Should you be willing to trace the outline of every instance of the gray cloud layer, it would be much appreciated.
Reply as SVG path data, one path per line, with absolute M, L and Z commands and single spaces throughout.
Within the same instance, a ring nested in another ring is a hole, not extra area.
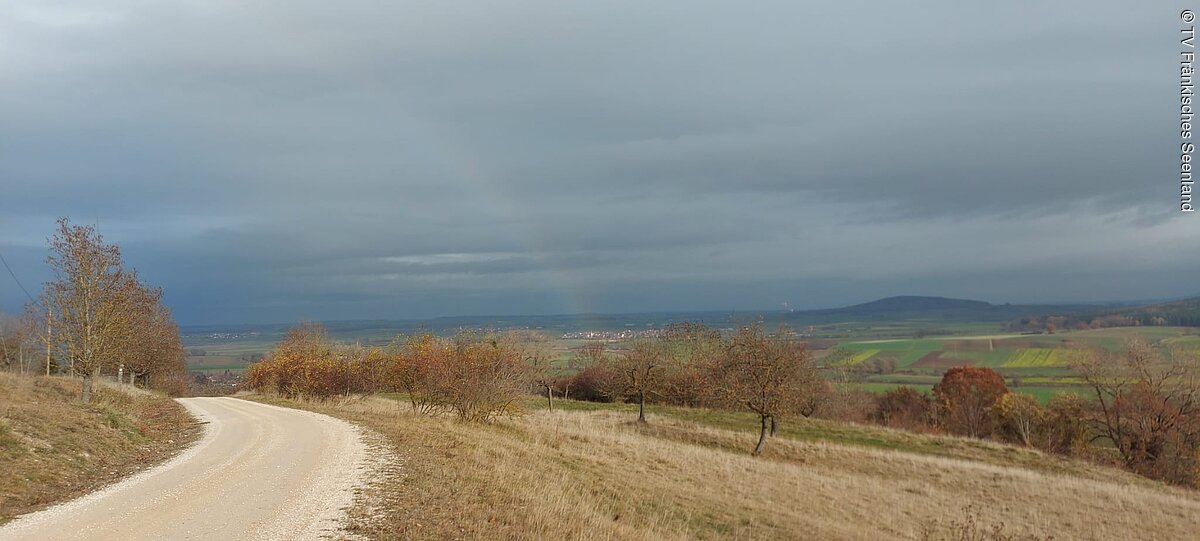
M 313 2 L 206 2 L 9 2 L 0 10 L 0 247 L 28 283 L 45 280 L 43 242 L 58 214 L 99 225 L 149 279 L 164 286 L 181 320 L 192 322 L 432 316 L 448 314 L 750 308 L 835 305 L 900 293 L 946 294 L 998 301 L 1101 300 L 1197 293 L 1198 223 L 1174 211 L 1176 14 L 1121 2 L 1017 3 L 981 8 L 946 1 L 880 7 L 720 2 Z M 17 309 L 23 297 L 10 283 L 0 287 L 0 308 Z

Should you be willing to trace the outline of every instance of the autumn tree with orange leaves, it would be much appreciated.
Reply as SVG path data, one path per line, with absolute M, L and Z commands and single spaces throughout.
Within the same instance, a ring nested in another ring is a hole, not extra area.
M 334 355 L 334 346 L 324 327 L 317 323 L 305 322 L 289 330 L 273 351 L 261 361 L 250 366 L 247 372 L 247 382 L 252 388 L 272 390 L 289 397 L 309 396 L 326 397 L 342 392 L 339 383 L 348 380 L 340 374 Z

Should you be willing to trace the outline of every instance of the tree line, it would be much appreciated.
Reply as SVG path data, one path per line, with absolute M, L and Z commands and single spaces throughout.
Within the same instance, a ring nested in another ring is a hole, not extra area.
M 358 393 L 403 392 L 414 412 L 430 413 L 449 412 L 464 420 L 489 421 L 519 412 L 519 400 L 527 393 L 530 369 L 522 350 L 512 336 L 499 333 L 465 331 L 449 338 L 426 334 L 398 338 L 386 348 L 335 343 L 321 324 L 304 323 L 292 329 L 262 361 L 250 365 L 245 376 L 246 385 L 254 390 L 274 392 L 290 398 L 327 398 Z
M 37 299 L 27 305 L 21 318 L 7 318 L 0 328 L 0 357 L 6 369 L 48 375 L 67 375 L 81 378 L 81 401 L 87 403 L 91 401 L 96 380 L 105 376 L 116 376 L 124 382 L 154 387 L 178 394 L 182 393 L 186 384 L 185 355 L 177 325 L 170 311 L 162 302 L 162 290 L 145 284 L 136 271 L 126 265 L 116 244 L 107 243 L 94 226 L 71 224 L 68 218 L 60 218 L 55 234 L 48 241 L 50 253 L 46 260 L 54 278 L 45 284 Z
M 537 393 L 553 411 L 556 398 L 635 404 L 639 423 L 647 422 L 647 411 L 656 404 L 725 409 L 752 413 L 759 436 L 751 454 L 759 455 L 788 419 L 815 417 L 879 425 L 925 433 L 941 433 L 1006 442 L 1047 452 L 1119 464 L 1142 475 L 1192 487 L 1200 482 L 1200 366 L 1194 354 L 1169 354 L 1134 341 L 1124 351 L 1076 350 L 1075 371 L 1086 381 L 1090 396 L 1061 392 L 1044 405 L 1029 395 L 1011 392 L 1000 374 L 988 368 L 960 367 L 948 369 L 930 394 L 906 386 L 875 395 L 840 383 L 830 364 L 820 362 L 786 326 L 771 332 L 760 323 L 741 326 L 726 334 L 700 324 L 671 324 L 656 337 L 638 340 L 615 352 L 601 342 L 587 342 L 566 359 L 554 359 L 547 340 L 532 333 L 465 331 L 449 338 L 426 334 L 399 337 L 383 348 L 336 343 L 319 324 L 305 324 L 293 329 L 263 361 L 250 366 L 245 380 L 252 389 L 294 397 L 326 398 L 361 393 L 400 393 L 414 412 L 433 415 L 450 414 L 465 420 L 486 421 L 520 413 L 523 399 Z
M 646 422 L 647 403 L 662 403 L 665 396 L 684 396 L 691 404 L 714 404 L 751 411 L 759 419 L 760 437 L 752 453 L 758 456 L 786 417 L 811 413 L 814 388 L 821 384 L 808 349 L 785 330 L 768 334 L 761 324 L 744 326 L 727 338 L 712 330 L 696 326 L 680 326 L 668 330 L 661 339 L 637 340 L 629 350 L 613 355 L 592 343 L 585 347 L 575 365 L 587 363 L 580 374 L 566 377 L 563 364 L 552 362 L 543 343 L 521 334 L 466 330 L 450 338 L 426 334 L 398 338 L 385 348 L 335 343 L 321 325 L 308 322 L 290 330 L 271 353 L 246 371 L 246 384 L 253 389 L 294 397 L 327 398 L 358 393 L 401 392 L 414 412 L 430 414 L 450 413 L 464 420 L 485 421 L 519 413 L 523 399 L 536 389 L 544 393 L 551 410 L 556 395 L 567 398 L 574 383 L 593 378 L 594 391 L 608 400 L 628 400 L 638 404 L 638 422 Z

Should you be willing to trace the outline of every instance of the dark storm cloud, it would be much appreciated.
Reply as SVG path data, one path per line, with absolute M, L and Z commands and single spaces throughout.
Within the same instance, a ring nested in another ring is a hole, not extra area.
M 163 285 L 181 320 L 195 322 L 550 312 L 837 305 L 897 293 L 950 294 L 996 301 L 1091 300 L 1195 293 L 1196 252 L 1184 250 L 1200 229 L 1173 209 L 1175 33 L 1173 14 L 1114 2 L 1008 4 L 981 8 L 948 1 L 884 7 L 718 2 L 524 2 L 474 5 L 425 2 L 18 2 L 0 8 L 0 247 L 28 283 L 46 279 L 41 245 L 59 214 L 99 225 L 150 281 Z M 0 307 L 17 309 L 22 294 L 0 287 Z

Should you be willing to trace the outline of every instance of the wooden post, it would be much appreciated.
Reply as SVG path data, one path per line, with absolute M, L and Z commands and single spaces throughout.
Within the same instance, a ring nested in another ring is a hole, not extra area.
M 51 327 L 52 309 L 47 306 L 47 317 L 46 340 L 46 376 L 50 376 L 51 364 L 51 353 L 52 331 Z

